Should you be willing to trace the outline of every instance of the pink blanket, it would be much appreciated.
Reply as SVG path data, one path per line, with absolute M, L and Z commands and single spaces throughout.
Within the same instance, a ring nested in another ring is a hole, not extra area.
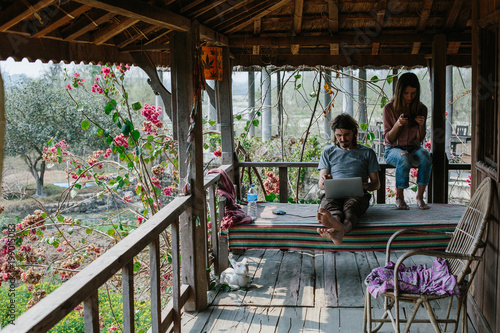
M 436 258 L 431 268 L 427 269 L 424 265 L 406 267 L 401 263 L 398 275 L 400 291 L 416 294 L 443 295 L 445 294 L 452 295 L 459 295 L 459 291 L 455 277 L 449 273 L 448 265 L 445 259 L 441 258 Z M 395 264 L 392 262 L 388 262 L 385 267 L 380 267 L 373 270 L 366 279 L 368 290 L 372 296 L 377 297 L 382 293 L 390 290 L 394 290 L 394 268 Z
M 247 216 L 243 209 L 236 203 L 236 195 L 233 183 L 224 170 L 220 169 L 213 169 L 209 171 L 208 170 L 207 175 L 213 173 L 219 173 L 221 176 L 218 187 L 217 193 L 222 196 L 226 198 L 225 214 L 221 223 L 221 230 L 228 230 L 231 226 L 239 224 L 251 223 L 253 219 L 249 216 Z

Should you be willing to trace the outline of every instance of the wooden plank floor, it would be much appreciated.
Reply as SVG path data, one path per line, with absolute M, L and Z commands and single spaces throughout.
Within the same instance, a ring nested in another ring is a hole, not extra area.
M 383 252 L 354 252 L 288 251 L 254 249 L 246 251 L 242 256 L 232 256 L 239 261 L 245 256 L 249 262 L 252 286 L 246 291 L 209 291 L 210 308 L 200 313 L 182 313 L 182 332 L 229 332 L 233 333 L 246 332 L 328 332 L 357 333 L 362 332 L 364 301 L 364 279 L 372 269 L 384 264 L 385 256 Z M 422 324 L 413 324 L 410 332 L 435 332 L 431 325 Z M 416 257 L 413 264 L 431 264 L 432 259 L 424 257 Z M 375 311 L 381 311 L 382 307 L 381 299 L 372 299 Z M 439 303 L 434 306 L 438 315 L 446 311 L 446 305 Z M 393 332 L 391 324 L 385 324 L 379 332 Z M 428 318 L 423 307 L 416 316 L 423 318 Z M 403 252 L 395 252 L 394 259 L 400 256 Z M 403 306 L 403 313 L 408 313 L 408 309 Z M 469 323 L 469 332 L 475 332 Z

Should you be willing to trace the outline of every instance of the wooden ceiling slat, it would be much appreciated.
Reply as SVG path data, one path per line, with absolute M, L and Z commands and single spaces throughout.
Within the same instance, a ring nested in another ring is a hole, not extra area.
M 149 45 L 163 37 L 169 33 L 173 31 L 173 30 L 168 29 L 153 38 L 148 41 L 149 42 L 144 43 L 144 45 Z
M 232 27 L 251 18 L 254 15 L 251 13 L 259 12 L 271 5 L 270 1 L 265 1 L 253 0 L 253 2 L 249 3 L 245 6 L 243 10 L 236 12 L 236 11 L 230 15 L 225 16 L 219 23 L 215 24 L 214 28 L 220 31 L 223 31 Z
M 374 55 L 378 55 L 379 53 L 380 43 L 372 43 L 372 49 L 371 54 Z
M 31 37 L 33 37 L 38 38 L 44 36 L 53 31 L 69 23 L 70 21 L 89 10 L 92 7 L 85 5 L 83 5 L 78 8 L 68 13 L 64 14 L 64 16 L 55 21 L 44 28 L 40 30 Z
M 417 27 L 417 32 L 424 31 L 427 25 L 428 19 L 429 21 L 430 13 L 432 8 L 433 0 L 425 0 L 423 6 L 423 8 L 420 14 L 420 18 Z
M 87 4 L 97 8 L 103 9 L 116 14 L 145 22 L 156 26 L 174 30 L 177 31 L 189 31 L 191 26 L 191 21 L 187 18 L 172 12 L 167 9 L 158 7 L 141 1 L 127 0 L 73 0 L 83 4 Z M 200 33 L 203 38 L 208 38 L 227 45 L 227 38 L 223 35 L 203 25 L 200 25 Z
M 292 0 L 282 0 L 277 3 L 266 9 L 257 14 L 252 15 L 252 17 L 248 20 L 230 29 L 225 33 L 230 34 L 243 28 L 251 24 L 256 20 L 260 19 L 268 14 L 281 7 L 289 3 Z
M 328 5 L 329 23 L 328 21 L 329 31 L 332 33 L 338 33 L 339 29 L 339 15 L 338 0 L 328 0 Z
M 205 24 L 217 19 L 222 22 L 223 20 L 224 15 L 240 8 L 241 7 L 245 6 L 249 3 L 253 1 L 254 0 L 243 0 L 238 3 L 233 5 L 233 6 L 226 5 L 224 9 L 218 9 L 214 15 L 210 15 L 212 16 L 204 21 Z
M 111 12 L 115 14 L 146 22 L 147 23 L 180 31 L 189 31 L 191 24 L 190 20 L 180 15 L 174 13 L 164 8 L 160 8 L 141 1 L 123 0 L 74 0 L 74 1 Z
M 150 26 L 145 29 L 142 30 L 130 38 L 127 39 L 117 45 L 120 49 L 121 49 L 126 46 L 139 39 L 145 38 L 144 35 L 148 36 L 147 35 L 157 29 L 157 27 L 155 26 Z
M 446 19 L 445 26 L 445 30 L 451 30 L 454 26 L 461 8 L 463 3 L 463 0 L 454 0 L 451 6 Z
M 97 45 L 102 44 L 121 32 L 135 24 L 140 21 L 138 19 L 130 18 L 126 18 L 120 22 L 116 22 L 96 32 L 94 36 L 93 42 Z
M 209 5 L 202 7 L 189 14 L 191 15 L 190 17 L 196 18 L 211 10 L 220 6 L 226 2 L 228 0 L 220 0 L 209 4 Z
M 183 13 L 187 11 L 192 8 L 193 8 L 203 2 L 205 0 L 196 0 L 192 1 L 186 5 L 181 7 L 181 8 L 180 12 Z
M 261 20 L 256 20 L 254 23 L 254 36 L 259 36 L 261 32 Z M 255 55 L 260 53 L 260 46 L 256 45 L 257 46 L 253 46 L 252 50 L 252 54 L 254 54 Z
M 36 12 L 50 5 L 56 1 L 54 0 L 41 0 L 27 8 L 23 1 L 16 1 L 16 6 L 11 10 L 5 11 L 0 18 L 0 22 L 5 22 L 0 27 L 0 32 L 4 32 L 15 25 L 31 16 Z M 19 13 L 19 9 L 21 10 Z
M 100 25 L 112 19 L 116 15 L 113 13 L 107 13 L 101 16 L 100 16 L 94 20 L 91 16 L 89 18 L 91 22 L 87 22 L 83 21 L 76 23 L 75 26 L 71 26 L 67 28 L 62 31 L 63 40 L 68 41 L 73 41 L 81 36 L 86 33 L 97 28 Z

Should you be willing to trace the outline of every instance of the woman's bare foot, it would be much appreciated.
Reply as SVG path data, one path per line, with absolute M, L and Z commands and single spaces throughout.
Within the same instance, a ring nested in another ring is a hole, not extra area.
M 416 199 L 417 205 L 419 209 L 426 210 L 430 208 L 425 202 L 423 199 Z
M 328 238 L 330 238 L 335 245 L 341 245 L 342 243 L 344 234 L 343 231 L 337 231 L 332 228 L 317 228 L 317 232 L 319 233 L 321 237 Z
M 409 207 L 404 200 L 405 199 L 400 199 L 396 198 L 395 205 L 396 205 L 396 209 L 401 210 L 409 210 Z

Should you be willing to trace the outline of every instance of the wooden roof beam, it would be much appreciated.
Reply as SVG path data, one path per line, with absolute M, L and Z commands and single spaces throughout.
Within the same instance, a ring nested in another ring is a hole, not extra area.
M 136 34 L 130 38 L 127 39 L 117 45 L 120 49 L 126 46 L 139 39 L 145 38 L 148 39 L 147 36 L 150 33 L 157 29 L 157 27 L 155 26 L 150 26 L 145 29 L 138 31 L 137 34 Z
M 412 48 L 411 54 L 414 55 L 420 54 L 419 53 L 421 45 L 421 42 L 414 42 Z
M 161 27 L 178 31 L 189 31 L 191 27 L 191 20 L 185 17 L 172 12 L 164 8 L 158 7 L 141 1 L 125 0 L 74 0 L 74 1 L 85 4 L 114 13 L 117 15 L 125 16 L 137 20 Z M 227 45 L 227 37 L 205 26 L 200 25 L 200 34 L 203 38 L 207 38 L 221 43 L 222 44 Z
M 295 0 L 294 19 L 294 31 L 296 35 L 300 35 L 302 26 L 303 10 L 304 5 L 304 1 L 302 0 Z
M 431 10 L 433 2 L 433 0 L 425 0 L 423 6 L 420 16 L 420 18 L 417 27 L 417 32 L 419 32 L 424 31 L 427 25 Z
M 261 20 L 258 20 L 254 22 L 254 36 L 259 36 L 261 32 Z M 259 45 L 255 45 L 254 47 L 253 45 L 253 51 L 252 49 L 254 55 L 256 55 L 260 53 L 260 47 Z
M 183 13 L 196 6 L 202 3 L 205 0 L 194 0 L 183 6 L 182 7 L 180 10 L 180 13 Z
M 330 44 L 330 54 L 333 55 L 339 55 L 339 44 L 337 43 L 332 43 L 334 44 Z
M 34 34 L 31 36 L 36 38 L 44 36 L 53 31 L 69 23 L 70 21 L 89 10 L 92 7 L 85 5 L 83 5 L 68 13 L 66 13 L 60 18 L 45 27 Z
M 265 16 L 277 9 L 289 3 L 292 0 L 282 0 L 277 3 L 271 6 L 257 14 L 252 16 L 249 20 L 247 20 L 228 30 L 226 33 L 229 34 L 242 29 L 255 21 L 260 19 Z
M 0 32 L 4 32 L 15 25 L 24 20 L 28 18 L 40 10 L 50 5 L 56 1 L 54 0 L 41 0 L 32 5 L 28 7 L 24 1 L 15 1 L 13 5 L 3 12 L 0 18 L 0 22 L 6 22 L 0 26 Z
M 451 30 L 454 26 L 459 13 L 463 3 L 463 0 L 455 0 L 452 4 L 447 16 L 445 24 L 445 30 Z
M 328 13 L 329 19 L 328 23 L 329 31 L 334 34 L 338 33 L 339 31 L 339 5 L 338 0 L 328 0 Z
M 283 46 L 295 44 L 299 44 L 302 46 L 324 44 L 325 46 L 334 43 L 359 44 L 357 35 L 353 34 L 354 35 L 339 35 L 334 37 L 330 36 L 305 36 L 273 37 L 244 37 L 240 36 L 230 37 L 229 40 L 231 47 L 250 47 L 254 45 L 267 46 Z M 426 33 L 416 34 L 393 34 L 386 33 L 379 35 L 370 38 L 371 43 L 381 43 L 404 44 L 418 42 L 423 42 L 428 43 L 432 41 L 435 34 Z M 447 36 L 447 41 L 471 42 L 471 35 L 468 33 L 457 33 Z
M 448 43 L 447 54 L 457 54 L 459 50 L 461 42 L 450 42 Z
M 295 0 L 294 17 L 293 23 L 294 29 L 294 34 L 298 36 L 301 32 L 302 25 L 303 13 L 304 1 L 302 0 Z M 300 46 L 299 44 L 295 44 L 291 46 L 291 53 L 295 55 L 299 54 Z
M 90 22 L 86 22 L 82 20 L 67 28 L 63 29 L 61 33 L 64 41 L 71 41 L 75 40 L 86 33 L 97 28 L 100 25 L 111 20 L 115 15 L 114 13 L 107 13 L 95 19 L 87 15 L 85 15 L 89 18 Z
M 116 35 L 140 21 L 137 19 L 129 18 L 125 18 L 123 21 L 114 23 L 101 30 L 97 31 L 93 39 L 93 43 L 98 45 L 102 44 Z
M 377 6 L 377 24 L 379 27 L 379 29 L 382 29 L 384 22 L 386 12 L 387 8 L 387 0 L 379 0 Z

